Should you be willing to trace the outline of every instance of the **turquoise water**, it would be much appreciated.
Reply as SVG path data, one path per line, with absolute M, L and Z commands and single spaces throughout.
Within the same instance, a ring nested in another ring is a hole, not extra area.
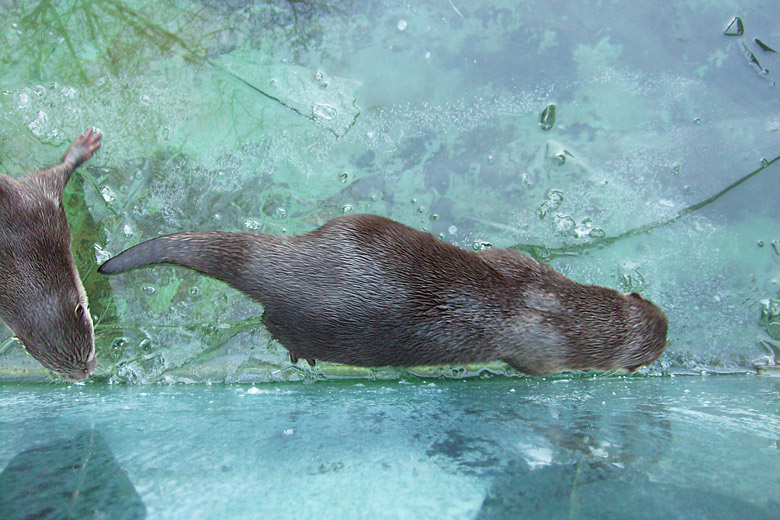
M 0 518 L 48 512 L 51 517 L 158 518 L 514 518 L 776 518 L 780 515 L 779 380 L 772 378 L 780 348 L 780 53 L 780 37 L 776 1 L 671 3 L 531 1 L 340 2 L 0 0 L 0 172 L 14 177 L 56 162 L 73 138 L 91 124 L 104 133 L 102 149 L 70 180 L 65 199 L 75 255 L 95 321 L 98 370 L 86 385 L 67 384 L 40 368 L 0 324 Z M 291 367 L 287 353 L 261 325 L 262 307 L 221 283 L 168 266 L 107 278 L 96 273 L 96 265 L 130 245 L 163 234 L 196 229 L 302 234 L 336 216 L 356 212 L 383 214 L 465 248 L 512 247 L 536 256 L 577 281 L 642 293 L 666 311 L 670 324 L 667 352 L 637 377 L 522 378 L 500 363 L 475 366 L 358 369 L 337 364 Z
M 6 518 L 20 518 L 19 499 L 8 500 L 9 479 L 26 490 L 42 483 L 35 467 L 64 468 L 42 482 L 65 492 L 47 502 L 54 511 L 72 507 L 98 518 L 143 518 L 144 509 L 149 518 L 686 518 L 777 518 L 780 513 L 780 382 L 775 379 L 744 376 L 616 378 L 430 381 L 281 383 L 257 385 L 182 385 L 170 386 L 86 385 L 58 386 L 3 384 L 0 389 L 3 417 L 0 435 L 0 493 Z M 24 451 L 48 445 L 45 457 Z M 106 488 L 115 490 L 113 503 L 104 501 Z M 74 465 L 74 450 L 82 454 Z

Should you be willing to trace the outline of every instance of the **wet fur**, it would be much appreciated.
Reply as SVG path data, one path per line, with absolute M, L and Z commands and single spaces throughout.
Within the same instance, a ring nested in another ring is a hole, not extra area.
M 481 253 L 464 250 L 388 219 L 370 215 L 354 215 L 335 219 L 305 235 L 293 237 L 247 233 L 191 232 L 157 238 L 135 246 L 104 263 L 99 270 L 109 275 L 152 264 L 166 263 L 185 266 L 228 283 L 264 305 L 263 321 L 273 336 L 290 351 L 292 361 L 316 359 L 361 366 L 406 366 L 482 362 L 502 360 L 528 375 L 542 375 L 570 369 L 632 370 L 656 360 L 664 349 L 667 326 L 666 317 L 655 305 L 635 294 L 625 295 L 606 288 L 575 283 L 541 262 L 511 250 L 489 249 Z
M 84 380 L 95 368 L 94 335 L 85 292 L 70 251 L 70 233 L 62 203 L 64 189 L 74 170 L 92 155 L 99 146 L 100 136 L 88 129 L 86 133 L 78 137 L 58 165 L 18 179 L 0 175 L 0 318 L 5 322 L 28 352 L 44 366 L 70 379 Z

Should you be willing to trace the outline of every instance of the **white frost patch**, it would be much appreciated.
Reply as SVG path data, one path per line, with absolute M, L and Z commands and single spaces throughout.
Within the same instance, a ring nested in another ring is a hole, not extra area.
M 536 469 L 548 466 L 552 463 L 553 457 L 553 452 L 549 448 L 543 447 L 524 446 L 522 449 L 525 461 L 527 462 L 532 469 Z

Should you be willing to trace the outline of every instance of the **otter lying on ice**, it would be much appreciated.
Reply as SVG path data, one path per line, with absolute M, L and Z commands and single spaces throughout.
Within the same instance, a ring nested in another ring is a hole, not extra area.
M 224 281 L 264 305 L 263 322 L 274 337 L 289 350 L 292 362 L 304 357 L 312 365 L 315 359 L 361 366 L 405 366 L 484 362 L 502 360 L 527 375 L 545 375 L 564 370 L 631 371 L 656 360 L 664 350 L 668 321 L 660 309 L 635 293 L 623 294 L 607 288 L 576 283 L 542 263 L 514 250 L 488 249 L 480 253 L 464 250 L 389 219 L 370 215 L 353 215 L 334 219 L 306 235 L 291 237 L 255 233 L 187 232 L 157 238 L 132 247 L 101 265 L 99 272 L 113 274 L 152 264 L 177 264 Z

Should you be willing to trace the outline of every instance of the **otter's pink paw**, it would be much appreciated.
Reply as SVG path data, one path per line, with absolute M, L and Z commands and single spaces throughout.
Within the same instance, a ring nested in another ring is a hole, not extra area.
M 63 157 L 61 162 L 72 162 L 76 167 L 88 159 L 92 157 L 93 153 L 100 147 L 101 134 L 97 133 L 93 134 L 93 130 L 90 126 L 85 133 L 78 136 L 69 149 Z

